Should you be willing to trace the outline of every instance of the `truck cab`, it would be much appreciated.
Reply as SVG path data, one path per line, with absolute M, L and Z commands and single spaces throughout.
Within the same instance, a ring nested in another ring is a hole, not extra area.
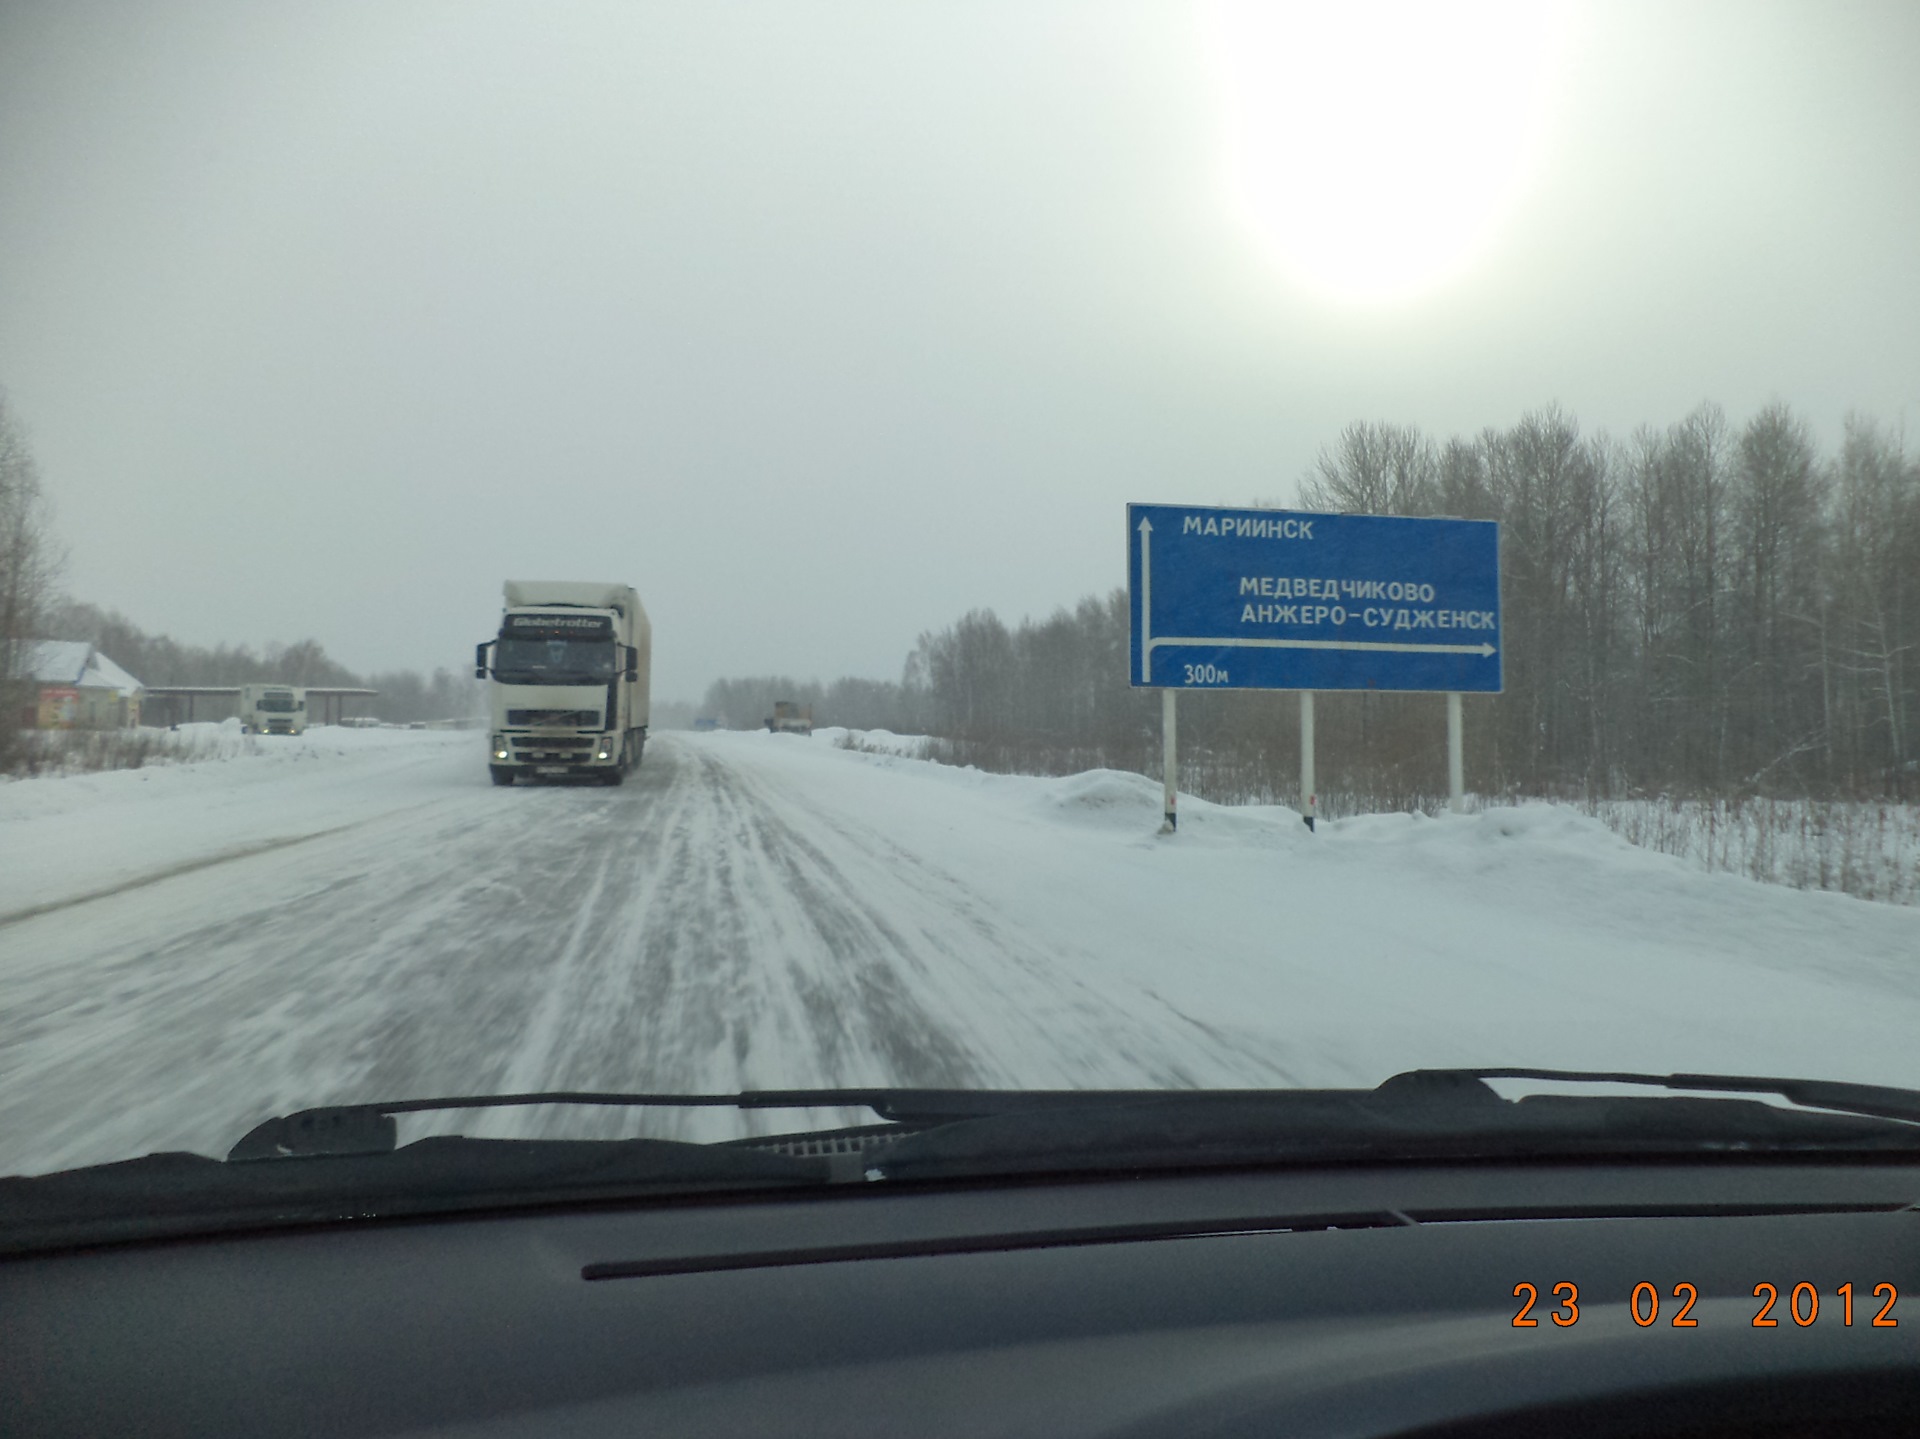
M 305 688 L 276 684 L 248 684 L 240 686 L 239 716 L 244 733 L 266 735 L 299 735 L 307 728 L 307 708 Z
M 771 732 L 810 735 L 812 731 L 811 708 L 791 701 L 774 701 L 772 715 L 765 720 L 766 728 Z
M 494 784 L 511 785 L 521 774 L 549 778 L 583 778 L 617 786 L 641 761 L 648 721 L 650 625 L 632 587 L 574 582 L 508 581 L 499 634 L 476 648 L 476 677 L 490 679 L 489 767 Z

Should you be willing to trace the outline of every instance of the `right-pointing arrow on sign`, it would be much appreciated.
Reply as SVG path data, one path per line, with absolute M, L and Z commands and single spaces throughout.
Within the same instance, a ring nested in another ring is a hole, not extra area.
M 1487 641 L 1476 645 L 1416 644 L 1370 641 L 1318 640 L 1271 638 L 1187 637 L 1155 637 L 1145 646 L 1148 651 L 1162 646 L 1183 647 L 1236 647 L 1441 654 L 1462 654 L 1492 657 L 1497 649 Z

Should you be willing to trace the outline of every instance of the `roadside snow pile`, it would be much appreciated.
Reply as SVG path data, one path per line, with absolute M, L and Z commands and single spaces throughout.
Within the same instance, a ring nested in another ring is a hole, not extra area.
M 1162 820 L 1163 788 L 1141 775 L 1108 769 L 1098 769 L 1043 783 L 1038 805 L 1042 811 L 1067 822 L 1106 828 L 1121 827 L 1134 832 L 1149 832 Z
M 1797 889 L 1829 890 L 1880 902 L 1920 906 L 1920 805 L 1748 799 L 1709 801 L 1646 799 L 1569 804 L 1528 799 L 1486 811 L 1502 816 L 1494 832 L 1506 838 L 1518 832 L 1559 845 L 1593 843 L 1605 827 L 1623 844 L 1677 859 L 1708 873 L 1726 873 Z M 1137 773 L 1095 768 L 1053 782 L 1036 802 L 1070 822 L 1101 827 L 1157 829 L 1163 794 L 1159 782 Z M 972 774 L 990 774 L 943 759 L 943 740 L 829 726 L 814 733 L 841 751 L 919 761 Z M 1281 804 L 1213 804 L 1182 792 L 1178 806 L 1180 834 L 1197 833 L 1254 820 L 1303 827 L 1298 812 Z M 1402 812 L 1329 817 L 1342 797 L 1324 795 L 1320 831 L 1359 821 L 1397 824 L 1451 817 Z
M 894 755 L 917 759 L 928 759 L 933 740 L 925 736 L 901 735 L 885 729 L 860 730 L 837 726 L 828 726 L 815 729 L 814 736 L 840 749 L 865 753 Z
M 1181 793 L 1177 833 L 1161 835 L 1161 786 L 1143 775 L 1100 769 L 1058 778 L 1002 774 L 807 745 L 737 744 L 718 736 L 725 760 L 845 835 L 873 834 L 890 876 L 937 870 L 974 897 L 966 906 L 994 931 L 1013 971 L 1052 975 L 1106 1007 L 1135 992 L 1199 1047 L 1181 1061 L 1197 1083 L 1258 1082 L 1276 1065 L 1295 1083 L 1374 1082 L 1397 1069 L 1465 1063 L 1648 1069 L 1752 1068 L 1756 1050 L 1784 1072 L 1920 1083 L 1911 1027 L 1920 1010 L 1920 911 L 1757 883 L 1635 846 L 1574 806 L 1534 801 L 1465 815 L 1375 814 L 1322 822 L 1310 833 L 1288 806 L 1221 806 Z M 1114 1083 L 1111 1065 L 1082 1056 L 1054 1071 L 1008 1039 L 1001 1063 L 1020 1084 Z M 1112 1031 L 1109 1050 L 1151 1076 L 1173 1040 Z M 983 1010 L 968 1034 L 992 1034 L 1012 1020 Z M 889 933 L 914 933 L 914 909 L 888 914 Z M 1058 1035 L 1080 1037 L 1078 1013 L 1059 1016 Z
M 0 776 L 0 782 L 118 770 L 136 770 L 151 765 L 231 759 L 249 752 L 250 742 L 236 718 L 218 723 L 198 723 L 169 730 L 150 728 L 25 731 L 26 748 L 18 772 Z
M 486 783 L 487 777 L 472 733 L 318 728 L 299 736 L 240 736 L 237 721 L 180 726 L 180 751 L 165 765 L 25 777 L 0 786 L 0 917 L 95 891 L 165 867 L 359 820 L 405 803 L 413 775 L 445 771 L 445 782 Z M 121 732 L 175 735 L 172 730 Z
M 296 736 L 256 736 L 243 733 L 238 719 L 181 725 L 171 730 L 148 729 L 53 732 L 78 747 L 88 740 L 150 746 L 143 765 L 80 765 L 16 777 L 0 785 L 0 822 L 29 813 L 47 813 L 100 802 L 112 796 L 150 793 L 141 788 L 153 781 L 204 787 L 207 778 L 173 778 L 175 772 L 196 773 L 233 764 L 256 778 L 295 765 L 335 763 L 369 753 L 404 748 L 416 754 L 423 744 L 476 743 L 470 734 L 320 727 Z
M 1219 846 L 1251 850 L 1289 850 L 1313 842 L 1297 811 L 1281 805 L 1222 805 L 1182 793 L 1177 801 L 1177 833 L 1162 833 L 1164 794 L 1162 784 L 1133 772 L 1099 769 L 1059 778 L 1022 777 L 1019 782 L 1034 789 L 1032 807 L 1045 819 L 1079 829 L 1104 831 L 1133 843 L 1169 843 L 1190 848 Z

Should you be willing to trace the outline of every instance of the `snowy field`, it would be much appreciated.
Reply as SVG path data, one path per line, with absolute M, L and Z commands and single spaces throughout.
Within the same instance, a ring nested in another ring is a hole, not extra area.
M 1183 797 L 1180 834 L 1160 837 L 1157 785 L 1111 771 L 1054 779 L 987 775 L 913 759 L 911 741 L 876 741 L 871 752 L 766 732 L 660 735 L 625 787 L 490 787 L 477 734 L 323 729 L 217 760 L 0 784 L 0 1171 L 41 1170 L 177 1147 L 217 1154 L 266 1114 L 327 1102 L 545 1088 L 716 1090 L 854 1084 L 1034 1086 L 1367 1084 L 1418 1065 L 1522 1065 L 1790 1073 L 1920 1086 L 1920 910 L 1762 884 L 1638 848 L 1572 809 L 1537 804 L 1459 818 L 1357 817 L 1306 832 L 1290 809 L 1217 807 Z M 738 1133 L 739 1116 L 568 1116 L 568 1132 Z M 492 1115 L 447 1121 L 472 1133 L 541 1132 L 555 1117 Z

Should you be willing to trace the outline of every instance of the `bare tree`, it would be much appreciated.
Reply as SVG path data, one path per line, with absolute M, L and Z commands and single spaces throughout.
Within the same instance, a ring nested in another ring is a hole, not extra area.
M 1416 427 L 1357 421 L 1348 425 L 1333 448 L 1324 449 L 1301 487 L 1302 504 L 1306 509 L 1348 513 L 1423 515 L 1432 513 L 1439 489 L 1440 465 L 1434 446 Z
M 1904 792 L 1911 755 L 1916 659 L 1920 654 L 1920 465 L 1908 461 L 1898 441 L 1865 417 L 1849 416 L 1835 475 L 1833 505 L 1834 554 L 1833 558 L 1836 719 L 1842 753 L 1851 784 Z
M 12 768 L 20 752 L 23 724 L 30 724 L 34 693 L 30 678 L 22 672 L 27 645 L 36 638 L 51 598 L 59 562 L 51 538 L 46 503 L 40 484 L 38 470 L 18 420 L 4 392 L 0 390 L 0 772 Z
M 1805 773 L 1804 762 L 1819 752 L 1822 721 L 1818 687 L 1817 626 L 1809 622 L 1818 607 L 1818 582 L 1823 560 L 1823 479 L 1808 430 L 1783 404 L 1770 404 L 1740 432 L 1731 482 L 1729 529 L 1733 605 L 1729 620 L 1729 682 L 1738 759 L 1735 771 L 1750 785 L 1773 785 Z

